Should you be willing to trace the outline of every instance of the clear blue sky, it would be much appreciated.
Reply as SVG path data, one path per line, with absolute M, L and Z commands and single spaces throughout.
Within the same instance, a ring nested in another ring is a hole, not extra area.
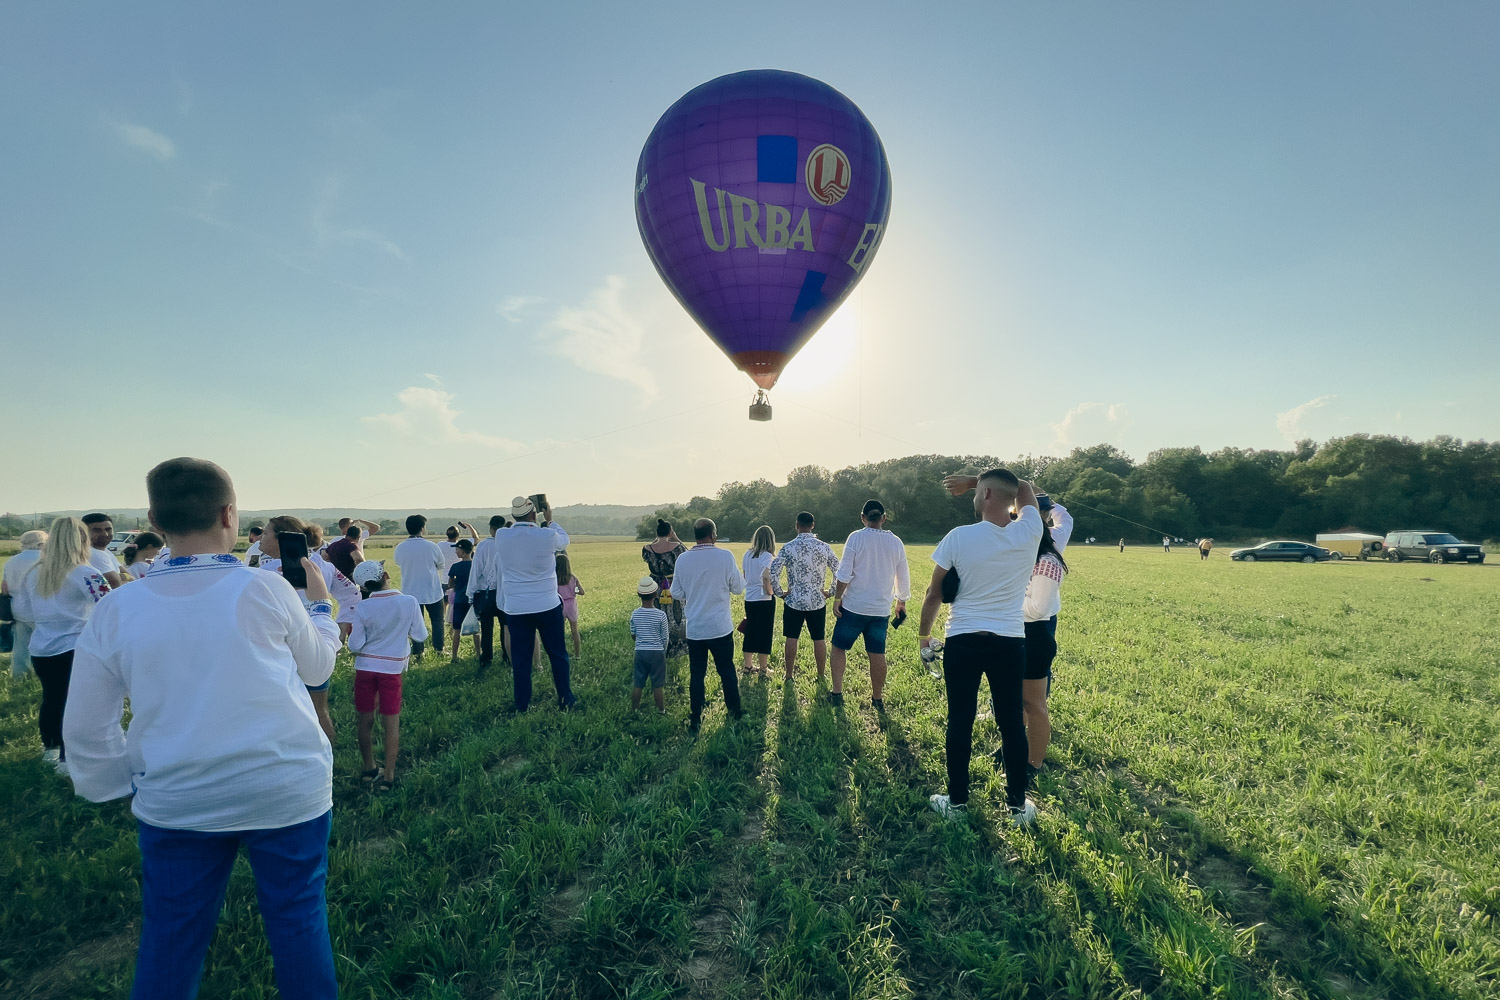
M 1359 431 L 1494 438 L 1500 425 L 1493 375 L 1500 367 L 1500 7 L 1487 3 L 1180 4 L 551 4 L 509 14 L 501 4 L 5 4 L 0 16 L 0 385 L 6 421 L 0 507 L 16 510 L 144 505 L 143 472 L 160 458 L 189 453 L 221 461 L 236 478 L 243 506 L 477 506 L 544 489 L 561 502 L 663 502 L 813 462 L 831 467 L 915 452 L 1045 453 L 1110 440 L 1139 458 L 1160 445 L 1277 447 Z M 680 94 L 721 73 L 762 66 L 795 70 L 830 82 L 861 106 L 885 141 L 895 182 L 890 228 L 860 288 L 785 374 L 769 426 L 745 421 L 752 387 L 688 320 L 655 275 L 636 233 L 631 190 L 636 159 L 655 120 Z

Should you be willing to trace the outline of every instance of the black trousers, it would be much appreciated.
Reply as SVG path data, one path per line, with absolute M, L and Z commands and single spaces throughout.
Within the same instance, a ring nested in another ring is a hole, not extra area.
M 570 665 L 565 638 L 564 614 L 560 603 L 546 612 L 508 615 L 512 641 L 512 662 L 515 705 L 519 711 L 527 711 L 532 698 L 532 666 L 535 643 L 539 640 L 549 659 L 559 707 L 569 707 L 577 700 L 570 686 Z
M 746 627 L 742 642 L 742 651 L 746 654 L 771 654 L 772 648 L 776 602 L 773 598 L 761 601 L 748 601 L 744 603 Z
M 430 626 L 431 640 L 434 649 L 438 652 L 442 652 L 444 647 L 444 634 L 446 630 L 445 615 L 446 601 L 440 600 L 429 604 L 421 605 L 428 617 Z M 412 646 L 412 652 L 414 656 L 420 656 L 423 650 L 423 643 L 413 641 Z
M 734 641 L 732 632 L 713 639 L 687 639 L 690 674 L 690 711 L 692 724 L 697 725 L 700 721 L 706 698 L 705 686 L 708 658 L 712 655 L 715 667 L 720 678 L 726 705 L 731 715 L 737 717 L 742 711 L 737 678 L 734 663 Z
M 944 673 L 948 707 L 948 717 L 945 743 L 950 799 L 954 805 L 968 803 L 973 730 L 981 680 L 988 678 L 996 724 L 1000 731 L 1007 783 L 1007 803 L 1016 808 L 1024 805 L 1028 783 L 1027 770 L 1029 750 L 1023 715 L 1023 678 L 1026 665 L 1025 638 L 1000 636 L 989 633 L 965 633 L 947 638 L 944 653 Z
M 74 656 L 73 649 L 53 656 L 32 655 L 32 665 L 42 685 L 42 701 L 39 713 L 39 730 L 44 749 L 63 749 L 62 727 Z

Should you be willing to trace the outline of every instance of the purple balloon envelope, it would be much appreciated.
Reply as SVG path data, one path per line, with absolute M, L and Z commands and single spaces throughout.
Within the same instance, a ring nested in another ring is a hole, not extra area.
M 818 80 L 791 72 L 759 69 L 722 76 L 697 87 L 673 104 L 655 125 L 642 151 L 636 177 L 636 216 L 643 242 L 661 277 L 685 309 L 733 361 L 764 389 L 770 389 L 787 363 L 853 289 L 876 254 L 889 215 L 891 180 L 884 148 L 872 125 L 848 97 Z

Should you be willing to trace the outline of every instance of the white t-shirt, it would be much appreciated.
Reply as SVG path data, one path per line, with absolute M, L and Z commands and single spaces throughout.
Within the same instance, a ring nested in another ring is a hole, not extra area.
M 119 573 L 120 565 L 116 556 L 106 549 L 91 548 L 89 556 L 90 563 L 102 577 L 112 573 Z
M 748 602 L 758 602 L 772 599 L 772 595 L 765 590 L 763 584 L 763 573 L 769 570 L 775 556 L 766 551 L 758 556 L 751 555 L 754 551 L 753 547 L 745 552 L 742 558 L 742 570 L 745 581 L 744 600 Z
M 5 563 L 0 575 L 4 582 L 5 591 L 14 597 L 19 594 L 21 581 L 27 569 L 39 561 L 41 554 L 41 549 L 24 549 Z
M 446 581 L 452 568 L 459 560 L 457 541 L 450 542 L 445 539 L 442 543 L 438 543 L 444 559 L 444 565 L 442 569 L 442 579 Z
M 58 592 L 48 596 L 40 596 L 37 589 L 40 573 L 38 564 L 34 563 L 21 579 L 19 588 L 13 596 L 13 614 L 19 620 L 34 624 L 29 649 L 31 656 L 58 656 L 74 648 L 97 604 L 110 590 L 102 575 L 91 565 L 76 566 L 66 576 Z
M 854 532 L 848 537 L 835 579 L 848 585 L 841 599 L 843 608 L 861 615 L 882 617 L 890 615 L 893 590 L 895 598 L 904 601 L 909 597 L 910 587 L 908 562 L 902 541 L 890 531 L 866 527 Z
M 71 778 L 78 795 L 97 802 L 135 794 L 131 809 L 140 820 L 159 827 L 215 832 L 286 827 L 318 817 L 331 807 L 332 753 L 304 686 L 322 684 L 331 674 L 340 639 L 325 602 L 305 608 L 292 588 L 279 576 L 251 571 L 228 553 L 180 557 L 155 566 L 145 581 L 112 593 L 99 606 L 78 642 L 63 727 Z M 128 734 L 121 729 L 122 707 L 129 697 L 132 716 Z
M 381 590 L 373 593 L 355 609 L 348 645 L 355 658 L 355 669 L 361 671 L 398 674 L 404 671 L 408 663 L 411 641 L 422 642 L 428 638 L 428 630 L 423 618 L 421 607 L 415 599 L 397 590 Z
M 410 537 L 397 545 L 394 551 L 394 558 L 401 571 L 401 591 L 424 605 L 438 602 L 443 599 L 443 583 L 446 578 L 442 551 L 436 543 L 422 537 Z
M 730 551 L 710 545 L 696 545 L 677 557 L 672 584 L 672 597 L 684 605 L 687 638 L 697 640 L 719 638 L 733 631 L 731 596 L 745 592 L 745 581 Z
M 1040 515 L 1036 506 L 1023 507 L 1017 520 L 1002 527 L 985 520 L 955 528 L 946 535 L 932 555 L 933 562 L 947 570 L 957 569 L 960 579 L 958 593 L 952 605 L 946 634 L 950 638 L 963 633 L 988 632 L 1001 636 L 1024 637 L 1023 603 L 1035 563 L 1042 530 Z
M 528 521 L 519 521 L 510 527 L 497 531 L 492 540 L 490 556 L 500 580 L 500 598 L 506 615 L 548 612 L 561 604 L 556 577 L 556 553 L 565 550 L 570 540 L 567 533 L 554 523 L 544 527 Z
M 244 562 L 248 565 L 257 565 L 254 561 L 255 557 L 261 557 L 263 554 L 260 540 L 256 540 L 248 547 L 244 557 Z

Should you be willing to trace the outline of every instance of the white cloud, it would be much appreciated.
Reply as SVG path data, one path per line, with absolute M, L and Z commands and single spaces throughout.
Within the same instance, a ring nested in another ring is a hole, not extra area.
M 1276 415 L 1276 427 L 1288 444 L 1295 444 L 1304 434 L 1300 428 L 1300 422 L 1309 411 L 1325 406 L 1330 401 L 1336 398 L 1336 395 L 1322 395 Z
M 1124 404 L 1116 403 L 1085 402 L 1069 410 L 1060 422 L 1050 425 L 1055 435 L 1054 442 L 1055 447 L 1066 450 L 1076 446 L 1090 445 L 1103 442 L 1112 443 L 1117 441 L 1128 420 L 1128 411 Z
M 499 314 L 509 322 L 514 323 L 522 322 L 522 313 L 532 307 L 542 303 L 546 300 L 540 296 L 522 295 L 513 295 L 507 297 L 496 307 Z
M 604 284 L 590 293 L 581 306 L 566 306 L 559 309 L 549 322 L 542 335 L 548 349 L 585 370 L 621 380 L 639 388 L 646 403 L 654 401 L 660 393 L 655 377 L 643 359 L 644 332 L 639 322 L 630 314 L 621 301 L 626 282 L 622 277 L 611 275 L 606 278 Z
M 147 127 L 122 121 L 111 121 L 110 123 L 116 135 L 128 145 L 146 153 L 163 162 L 171 160 L 176 157 L 176 147 L 174 142 L 166 136 Z
M 517 450 L 521 447 L 517 442 L 478 431 L 461 429 L 457 422 L 461 412 L 453 408 L 454 395 L 443 388 L 440 379 L 432 375 L 426 375 L 433 385 L 407 387 L 396 394 L 400 407 L 396 412 L 379 414 L 362 418 L 367 425 L 393 432 L 401 436 L 429 444 L 448 446 L 474 446 L 493 449 Z
M 337 177 L 327 177 L 320 186 L 311 213 L 310 222 L 314 238 L 319 248 L 325 248 L 334 242 L 347 242 L 364 243 L 402 260 L 409 259 L 401 247 L 394 241 L 374 229 L 358 226 L 344 226 L 334 221 L 333 215 L 340 199 L 341 183 Z

